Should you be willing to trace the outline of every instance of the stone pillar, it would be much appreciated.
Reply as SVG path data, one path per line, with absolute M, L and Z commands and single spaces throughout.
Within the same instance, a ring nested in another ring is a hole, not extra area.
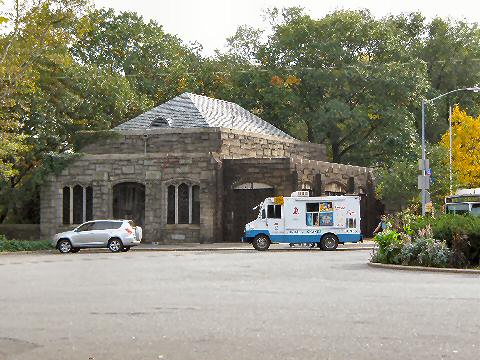
M 112 187 L 109 181 L 109 176 L 108 172 L 97 172 L 95 180 L 92 182 L 93 196 L 93 219 L 107 219 L 113 217 L 113 208 Z
M 216 240 L 215 235 L 217 208 L 217 161 L 212 157 L 208 162 L 208 171 L 203 171 L 200 180 L 200 243 L 212 243 Z
M 61 225 L 62 219 L 62 192 L 63 188 L 57 185 L 52 179 L 48 180 L 42 185 L 40 193 L 40 235 L 42 239 L 51 239 Z
M 164 204 L 163 200 L 164 196 L 164 192 L 161 185 L 161 172 L 146 171 L 145 194 L 145 211 L 144 238 L 146 242 L 155 242 L 164 240 L 161 233 L 162 224 L 166 224 L 166 214 L 164 211 Z

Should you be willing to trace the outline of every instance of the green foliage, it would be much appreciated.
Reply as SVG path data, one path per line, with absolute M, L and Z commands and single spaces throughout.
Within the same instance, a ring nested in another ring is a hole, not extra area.
M 394 230 L 390 229 L 387 229 L 375 235 L 373 240 L 378 246 L 378 250 L 374 254 L 372 261 L 387 264 L 399 264 L 401 261 L 401 257 L 400 257 L 403 245 L 403 240 L 400 234 Z
M 449 265 L 452 252 L 447 246 L 444 241 L 440 241 L 430 238 L 420 237 L 409 243 L 404 244 L 401 251 L 401 264 L 404 265 L 422 266 L 429 267 L 446 267 Z
M 420 156 L 420 152 L 408 155 L 406 153 L 403 159 L 396 160 L 388 167 L 377 170 L 378 182 L 376 189 L 376 195 L 386 206 L 389 211 L 400 211 L 419 203 L 419 193 L 417 181 L 418 169 L 418 159 Z M 444 148 L 437 146 L 432 146 L 428 148 L 428 156 L 431 164 L 433 181 L 430 186 L 430 192 L 432 201 L 438 209 L 443 205 L 445 196 L 449 194 L 449 176 L 448 155 Z
M 402 233 L 394 230 L 387 230 L 376 235 L 374 239 L 378 246 L 378 250 L 372 255 L 372 261 L 388 264 L 414 265 L 432 267 L 456 267 L 461 268 L 469 266 L 478 266 L 480 255 L 480 218 L 471 216 L 449 215 L 444 215 L 437 218 L 409 216 L 408 212 L 403 216 L 404 220 L 403 226 L 406 231 Z M 400 214 L 394 221 L 394 228 L 403 223 L 397 219 L 402 217 Z
M 53 249 L 49 241 L 36 241 L 14 240 L 8 240 L 2 235 L 0 235 L 0 252 L 8 252 L 29 251 L 48 250 Z

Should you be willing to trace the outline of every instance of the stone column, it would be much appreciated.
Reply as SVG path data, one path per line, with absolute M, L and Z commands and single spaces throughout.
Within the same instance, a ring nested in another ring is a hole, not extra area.
M 162 227 L 162 220 L 164 219 L 162 197 L 161 175 L 160 171 L 146 171 L 145 192 L 145 211 L 144 238 L 146 242 L 162 241 L 161 227 Z
M 51 239 L 61 226 L 62 218 L 62 191 L 62 187 L 57 185 L 51 178 L 42 185 L 40 193 L 40 235 L 42 239 Z
M 108 172 L 104 171 L 100 171 L 95 174 L 95 179 L 92 183 L 93 195 L 93 219 L 107 219 L 113 217 L 112 204 L 112 187 L 109 181 L 109 176 Z

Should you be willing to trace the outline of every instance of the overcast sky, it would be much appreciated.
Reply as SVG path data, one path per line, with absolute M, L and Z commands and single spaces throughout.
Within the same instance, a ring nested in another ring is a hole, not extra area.
M 197 41 L 203 45 L 206 54 L 211 54 L 214 49 L 222 49 L 225 45 L 225 39 L 234 33 L 238 25 L 246 24 L 258 27 L 262 26 L 262 10 L 273 7 L 300 6 L 304 7 L 310 15 L 317 18 L 336 9 L 351 9 L 368 8 L 376 16 L 406 12 L 419 11 L 429 18 L 436 16 L 464 19 L 471 21 L 480 22 L 480 0 L 459 0 L 453 1 L 431 0 L 399 0 L 395 1 L 385 0 L 264 0 L 151 0 L 94 0 L 97 7 L 111 7 L 120 11 L 128 10 L 137 12 L 148 19 L 155 19 L 159 24 L 163 25 L 166 31 L 179 35 L 185 42 Z

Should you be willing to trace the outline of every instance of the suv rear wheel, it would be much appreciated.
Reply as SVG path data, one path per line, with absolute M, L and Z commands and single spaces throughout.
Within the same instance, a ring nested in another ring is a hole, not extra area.
M 62 253 L 68 253 L 72 251 L 72 247 L 71 242 L 67 239 L 62 239 L 58 241 L 57 245 L 57 249 Z
M 123 245 L 120 239 L 116 238 L 111 238 L 108 243 L 108 247 L 111 252 L 118 252 L 122 251 L 123 247 Z

